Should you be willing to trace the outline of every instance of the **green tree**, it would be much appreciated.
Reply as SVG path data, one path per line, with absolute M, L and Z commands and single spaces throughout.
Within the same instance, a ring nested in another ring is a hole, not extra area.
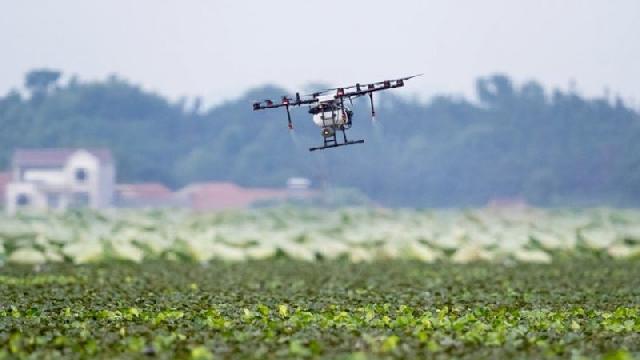
M 25 79 L 25 87 L 33 94 L 40 94 L 48 92 L 57 82 L 61 76 L 61 72 L 60 71 L 45 69 L 36 69 L 38 70 L 33 70 L 27 73 Z

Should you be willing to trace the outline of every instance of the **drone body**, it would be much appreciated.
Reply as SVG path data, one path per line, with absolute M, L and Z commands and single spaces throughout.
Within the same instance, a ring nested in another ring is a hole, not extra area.
M 253 103 L 253 111 L 285 107 L 286 109 L 289 129 L 293 129 L 290 111 L 290 107 L 305 105 L 309 105 L 309 111 L 315 124 L 321 128 L 321 133 L 325 143 L 321 146 L 308 149 L 312 151 L 348 145 L 364 143 L 364 140 L 351 141 L 346 138 L 346 131 L 352 127 L 353 112 L 350 106 L 345 103 L 346 99 L 351 105 L 352 99 L 367 95 L 370 99 L 372 120 L 376 118 L 373 100 L 373 93 L 379 91 L 402 87 L 405 81 L 420 75 L 415 75 L 395 80 L 387 80 L 380 82 L 362 85 L 358 84 L 351 86 L 324 90 L 302 97 L 297 92 L 294 99 L 283 95 L 281 102 L 276 104 L 271 100 Z M 339 141 L 338 132 L 342 132 L 342 142 Z

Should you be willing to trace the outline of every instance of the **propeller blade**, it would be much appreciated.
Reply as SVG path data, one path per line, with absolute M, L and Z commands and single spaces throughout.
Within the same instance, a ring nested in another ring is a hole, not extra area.
M 422 72 L 421 74 L 415 74 L 417 75 L 408 76 L 397 80 L 407 80 L 417 77 L 423 76 L 424 75 Z

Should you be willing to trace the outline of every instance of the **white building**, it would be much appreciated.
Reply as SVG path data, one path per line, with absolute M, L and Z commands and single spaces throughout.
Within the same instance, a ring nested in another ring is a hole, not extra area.
M 5 200 L 8 213 L 13 214 L 22 209 L 31 210 L 63 209 L 78 207 L 86 207 L 96 209 L 112 206 L 115 187 L 115 167 L 110 151 L 101 149 L 22 149 L 15 151 L 12 160 L 12 180 L 6 187 Z

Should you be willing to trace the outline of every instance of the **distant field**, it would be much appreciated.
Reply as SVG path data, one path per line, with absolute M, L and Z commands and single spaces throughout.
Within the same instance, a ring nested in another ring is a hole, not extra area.
M 615 360 L 640 356 L 640 261 L 604 259 L 598 253 L 579 257 L 556 259 L 551 265 L 529 264 L 498 265 L 485 262 L 469 264 L 435 263 L 393 260 L 354 264 L 346 260 L 306 262 L 282 259 L 230 263 L 216 260 L 206 264 L 169 261 L 154 261 L 142 263 L 116 262 L 86 265 L 56 264 L 34 266 L 8 265 L 0 268 L 0 357 L 137 358 L 241 358 L 320 357 L 349 359 L 427 357 L 481 358 L 548 357 L 571 358 L 607 356 Z
M 344 209 L 332 210 L 283 207 L 256 210 L 195 214 L 173 210 L 157 211 L 141 211 L 73 212 L 65 214 L 23 215 L 13 218 L 0 216 L 0 263 L 37 264 L 56 262 L 91 263 L 117 259 L 138 262 L 146 260 L 171 260 L 205 262 L 220 260 L 239 261 L 284 257 L 307 261 L 338 259 L 360 262 L 395 259 L 460 263 L 487 261 L 495 263 L 551 263 L 554 258 L 572 254 L 596 253 L 613 258 L 638 258 L 640 254 L 640 210 L 595 209 L 577 210 L 506 209 L 426 210 Z

